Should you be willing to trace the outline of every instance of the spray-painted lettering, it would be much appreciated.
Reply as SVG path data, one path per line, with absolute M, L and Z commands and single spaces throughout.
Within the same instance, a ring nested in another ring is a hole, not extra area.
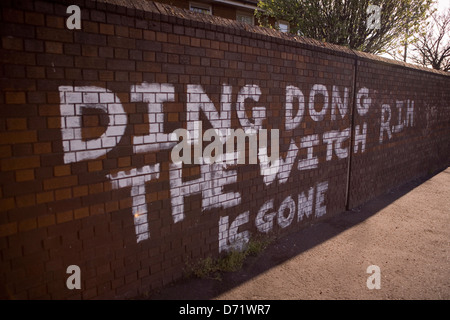
M 307 118 L 315 122 L 321 122 L 327 119 L 338 121 L 350 116 L 350 88 L 320 84 L 314 84 L 306 94 L 297 86 L 286 85 L 283 126 L 290 145 L 282 157 L 276 147 L 281 136 L 277 129 L 264 128 L 268 115 L 266 106 L 261 103 L 262 91 L 258 85 L 248 84 L 240 88 L 234 97 L 232 86 L 225 84 L 221 86 L 220 102 L 216 105 L 200 85 L 191 83 L 186 86 L 186 129 L 181 128 L 168 135 L 164 129 L 164 103 L 176 101 L 177 94 L 173 84 L 145 83 L 131 86 L 130 102 L 147 105 L 148 132 L 132 136 L 133 151 L 136 155 L 170 149 L 173 161 L 169 163 L 170 199 L 173 223 L 178 223 L 186 219 L 185 198 L 194 195 L 201 195 L 202 212 L 214 209 L 225 209 L 237 207 L 243 202 L 241 192 L 230 191 L 229 187 L 238 182 L 236 165 L 245 165 L 245 148 L 235 148 L 234 137 L 249 137 L 252 155 L 250 164 L 259 165 L 263 183 L 267 187 L 286 183 L 295 171 L 316 170 L 321 162 L 346 159 L 350 153 L 365 153 L 368 129 L 363 117 L 373 110 L 380 110 L 380 123 L 379 142 L 389 141 L 397 134 L 414 125 L 414 100 L 397 100 L 393 107 L 386 103 L 374 106 L 373 92 L 363 86 L 356 93 L 355 108 L 359 116 L 358 122 L 349 127 L 309 134 L 298 137 L 293 134 Z M 104 157 L 119 144 L 125 133 L 128 125 L 128 117 L 118 96 L 109 90 L 95 86 L 60 86 L 61 132 L 65 163 L 72 163 Z M 249 240 L 248 224 L 253 224 L 260 233 L 269 233 L 277 226 L 282 229 L 311 217 L 320 218 L 327 213 L 326 201 L 329 184 L 327 180 L 311 186 L 302 186 L 303 190 L 297 194 L 288 195 L 284 199 L 270 198 L 255 212 L 256 220 L 250 221 L 250 211 L 245 210 L 234 218 L 228 215 L 219 217 L 219 251 L 242 248 Z M 160 178 L 161 163 L 154 163 L 126 171 L 112 172 L 106 175 L 114 189 L 130 187 L 132 202 L 132 212 L 137 242 L 150 239 L 146 198 L 146 183 Z M 90 108 L 107 117 L 106 129 L 95 136 L 85 136 L 82 117 Z M 193 157 L 193 163 L 200 166 L 200 177 L 188 180 L 183 179 L 183 163 L 189 163 Z M 213 128 L 203 133 L 200 112 Z M 241 128 L 231 129 L 233 111 L 237 116 Z M 202 141 L 212 141 L 203 151 Z M 249 100 L 254 107 L 247 111 Z M 267 138 L 270 131 L 270 143 Z M 322 148 L 327 151 L 320 154 Z

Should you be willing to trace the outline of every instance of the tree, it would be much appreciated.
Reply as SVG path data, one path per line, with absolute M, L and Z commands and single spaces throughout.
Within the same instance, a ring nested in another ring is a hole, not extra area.
M 413 53 L 415 53 L 411 58 L 412 61 L 423 66 L 430 66 L 434 69 L 446 71 L 450 71 L 450 7 L 446 13 L 441 14 L 433 13 L 431 22 L 425 27 L 418 38 L 418 40 L 414 45 Z
M 391 49 L 398 39 L 402 37 L 407 30 L 410 35 L 418 31 L 420 24 L 428 18 L 431 5 L 434 0 L 335 0 L 260 0 L 255 14 L 259 20 L 262 26 L 273 27 L 270 21 L 285 20 L 291 25 L 290 32 L 318 40 L 345 46 L 353 49 L 376 54 L 385 52 Z M 379 28 L 368 28 L 368 19 L 371 15 L 367 9 L 370 4 L 378 6 L 381 14 Z

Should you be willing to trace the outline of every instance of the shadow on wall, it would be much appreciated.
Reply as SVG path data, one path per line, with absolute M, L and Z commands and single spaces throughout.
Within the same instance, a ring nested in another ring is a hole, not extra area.
M 239 271 L 223 273 L 221 280 L 188 277 L 164 288 L 150 292 L 146 295 L 140 296 L 135 299 L 166 300 L 206 300 L 213 299 L 230 290 L 266 272 L 330 239 L 351 228 L 356 226 L 385 208 L 443 170 L 434 173 L 411 181 L 393 189 L 386 193 L 358 207 L 314 224 L 310 225 L 299 231 L 279 238 L 272 243 L 261 253 L 257 256 L 247 258 Z

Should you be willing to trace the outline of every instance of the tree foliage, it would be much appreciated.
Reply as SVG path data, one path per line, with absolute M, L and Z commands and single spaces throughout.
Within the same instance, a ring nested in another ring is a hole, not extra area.
M 426 20 L 429 15 L 433 0 L 311 0 L 260 0 L 255 14 L 259 20 L 262 26 L 271 27 L 273 20 L 285 20 L 291 25 L 290 32 L 318 40 L 345 46 L 353 49 L 376 54 L 389 50 L 399 37 L 417 32 L 421 23 Z M 368 22 L 369 14 L 366 10 L 370 4 L 379 6 L 381 10 L 380 29 L 368 28 Z

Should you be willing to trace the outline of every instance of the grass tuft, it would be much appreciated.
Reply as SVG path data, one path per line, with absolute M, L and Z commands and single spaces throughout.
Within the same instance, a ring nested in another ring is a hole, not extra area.
M 273 240 L 274 239 L 266 236 L 259 236 L 257 237 L 251 238 L 244 250 L 240 251 L 236 250 L 231 250 L 225 254 L 215 259 L 209 256 L 194 263 L 187 263 L 187 276 L 192 276 L 204 279 L 211 279 L 221 281 L 222 279 L 222 273 L 227 272 L 234 272 L 240 270 L 242 267 L 246 258 L 250 256 L 256 256 L 266 249 Z

